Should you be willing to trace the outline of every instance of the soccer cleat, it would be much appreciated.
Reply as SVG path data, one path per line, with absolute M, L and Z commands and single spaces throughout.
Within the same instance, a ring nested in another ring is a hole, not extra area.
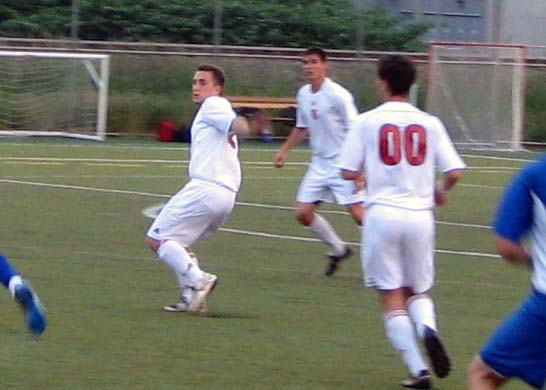
M 218 277 L 216 275 L 205 272 L 203 274 L 203 279 L 194 287 L 194 291 L 193 296 L 188 308 L 188 312 L 200 313 L 200 309 L 205 302 L 208 295 L 213 291 L 216 286 L 218 281 Z
M 421 370 L 417 376 L 410 375 L 407 379 L 403 380 L 400 384 L 405 388 L 416 389 L 428 390 L 432 389 L 432 382 L 430 374 L 428 370 Z
M 37 336 L 43 333 L 47 325 L 47 319 L 44 308 L 35 292 L 33 290 L 29 282 L 24 279 L 21 284 L 17 285 L 14 290 L 14 297 L 20 306 L 24 313 L 27 326 L 32 333 Z
M 353 254 L 353 250 L 348 246 L 345 247 L 345 252 L 341 255 L 337 256 L 332 254 L 328 254 L 329 261 L 327 265 L 327 267 L 325 273 L 326 276 L 331 276 L 335 273 L 336 273 L 339 267 L 341 262 L 349 257 Z
M 181 301 L 173 304 L 167 305 L 163 307 L 163 310 L 170 312 L 187 312 L 189 309 L 189 305 L 185 302 Z
M 450 359 L 445 348 L 436 331 L 426 326 L 425 325 L 424 334 L 424 344 L 432 365 L 434 371 L 436 375 L 440 378 L 446 377 L 449 373 L 451 368 L 451 364 Z
M 183 300 L 182 301 L 169 305 L 164 306 L 163 309 L 164 310 L 168 312 L 190 312 L 189 308 L 189 304 Z M 205 301 L 203 301 L 201 305 L 196 312 L 196 313 L 203 314 L 207 312 L 207 306 Z

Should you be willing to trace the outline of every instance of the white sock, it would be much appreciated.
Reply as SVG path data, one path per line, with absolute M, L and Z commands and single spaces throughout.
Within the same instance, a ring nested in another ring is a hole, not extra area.
M 412 322 L 405 310 L 399 310 L 384 314 L 384 323 L 387 337 L 393 346 L 400 354 L 403 361 L 412 375 L 417 376 L 421 370 L 428 369 L 420 351 L 418 346 Z
M 427 326 L 437 332 L 437 325 L 434 304 L 429 295 L 425 294 L 419 294 L 410 298 L 407 304 L 408 312 L 415 325 L 419 338 L 424 338 L 424 327 Z
M 22 279 L 20 275 L 16 275 L 12 277 L 11 277 L 9 281 L 8 287 L 9 291 L 13 298 L 15 295 L 15 289 L 18 285 L 22 284 Z
M 184 302 L 190 304 L 188 303 L 192 302 L 194 291 L 195 290 L 189 287 L 186 287 L 182 289 L 182 297 Z
M 195 286 L 197 282 L 203 278 L 203 272 L 199 267 L 197 263 L 193 260 L 184 247 L 175 241 L 170 240 L 162 243 L 157 252 L 158 257 L 174 270 L 179 281 L 181 289 L 185 287 L 191 287 Z
M 307 228 L 313 232 L 315 236 L 328 245 L 331 249 L 334 255 L 340 255 L 344 254 L 345 250 L 345 244 L 336 233 L 335 231 L 328 221 L 319 214 L 315 213 L 313 221 Z
M 188 303 L 192 301 L 194 293 L 194 289 L 190 287 L 184 287 L 182 291 L 182 295 L 184 302 Z M 196 253 L 191 250 L 191 248 L 186 248 L 186 250 L 192 261 L 199 267 L 199 260 Z
M 186 302 L 190 302 L 193 294 L 193 289 L 189 287 L 183 287 L 185 282 L 185 276 L 184 274 L 177 271 L 175 271 L 175 274 L 177 278 L 178 282 L 182 289 L 182 295 L 186 301 Z M 193 252 L 189 249 L 188 248 L 184 248 L 188 254 L 190 258 L 191 261 L 198 267 L 199 267 L 199 262 L 195 252 Z

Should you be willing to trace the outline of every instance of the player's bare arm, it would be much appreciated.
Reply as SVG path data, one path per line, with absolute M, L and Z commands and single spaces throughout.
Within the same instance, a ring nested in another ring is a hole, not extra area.
M 447 193 L 458 181 L 462 175 L 463 171 L 458 169 L 443 173 L 444 177 L 443 182 L 436 184 L 435 191 L 435 202 L 438 207 L 446 206 L 447 202 Z
M 343 169 L 341 171 L 341 175 L 343 179 L 347 180 L 351 180 L 355 181 L 359 179 L 363 174 L 361 171 L 354 171 Z
M 363 170 L 361 171 L 360 171 L 358 176 L 355 180 L 354 178 L 354 183 L 357 190 L 358 191 L 360 191 L 366 188 L 367 185 L 366 176 Z
M 522 265 L 530 267 L 532 266 L 532 261 L 531 256 L 527 250 L 520 244 L 504 238 L 502 237 L 496 237 L 496 247 L 497 251 L 501 257 L 510 262 L 517 265 Z
M 243 136 L 251 136 L 256 135 L 255 132 L 249 124 L 248 119 L 242 116 L 237 116 L 233 121 L 231 125 L 230 131 L 235 134 Z
M 292 148 L 300 143 L 306 138 L 307 134 L 307 130 L 305 129 L 294 127 L 291 132 L 289 136 L 273 159 L 273 163 L 275 167 L 279 168 L 283 167 L 286 161 L 287 157 L 289 153 Z

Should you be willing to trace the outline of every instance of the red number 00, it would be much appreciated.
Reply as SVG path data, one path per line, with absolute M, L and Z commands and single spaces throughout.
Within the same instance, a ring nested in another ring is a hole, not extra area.
M 380 130 L 380 155 L 383 162 L 388 165 L 396 165 L 401 161 L 402 155 L 402 138 L 400 128 L 392 124 L 384 124 Z M 425 129 L 419 125 L 412 124 L 405 128 L 404 135 L 404 154 L 409 164 L 414 165 L 420 165 L 424 162 L 426 155 L 426 147 L 427 145 Z

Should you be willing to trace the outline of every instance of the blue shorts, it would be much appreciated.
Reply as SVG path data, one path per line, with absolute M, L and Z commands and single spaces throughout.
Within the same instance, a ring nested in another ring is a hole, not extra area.
M 488 366 L 499 374 L 507 378 L 518 377 L 537 389 L 543 389 L 546 378 L 546 295 L 533 290 L 530 295 L 523 303 L 495 332 L 480 353 L 481 357 Z

